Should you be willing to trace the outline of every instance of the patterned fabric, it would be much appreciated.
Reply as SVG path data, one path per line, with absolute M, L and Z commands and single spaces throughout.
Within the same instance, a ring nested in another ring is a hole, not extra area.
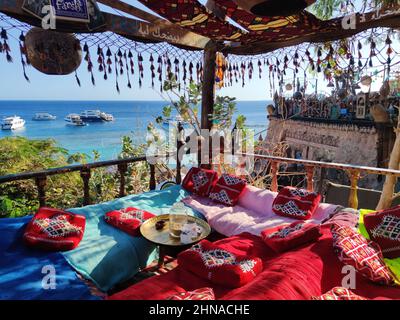
M 219 247 L 206 240 L 202 240 L 201 242 L 193 246 L 189 249 L 183 252 L 178 255 L 178 264 L 182 267 L 190 271 L 203 278 L 205 278 L 215 283 L 230 287 L 240 287 L 253 280 L 262 269 L 262 262 L 259 258 L 253 257 L 239 257 L 233 253 Z
M 320 21 L 313 15 L 304 10 L 297 15 L 287 16 L 263 17 L 254 15 L 240 8 L 231 0 L 214 0 L 216 9 L 220 14 L 217 16 L 209 11 L 196 0 L 170 0 L 162 1 L 138 0 L 143 4 L 168 20 L 181 26 L 189 29 L 194 32 L 217 40 L 238 41 L 245 43 L 260 41 L 272 42 L 289 40 L 308 35 L 315 34 L 320 31 L 323 26 L 324 30 L 333 30 L 332 24 L 336 27 L 338 26 L 334 23 Z M 241 25 L 241 26 L 249 32 L 244 32 L 240 29 L 225 21 L 224 16 L 226 15 Z
M 340 261 L 341 261 L 345 264 L 351 265 L 365 277 L 376 283 L 391 285 L 395 282 L 389 269 L 385 266 L 380 248 L 376 243 L 369 241 L 350 227 L 333 224 L 331 229 L 333 240 L 333 247 Z
M 201 288 L 193 291 L 186 291 L 178 293 L 167 298 L 166 300 L 215 300 L 215 297 L 214 292 L 212 288 Z
M 24 233 L 24 242 L 29 246 L 45 250 L 60 251 L 64 251 L 73 249 L 77 247 L 83 237 L 86 221 L 84 216 L 77 215 L 57 209 L 42 207 L 34 216 L 27 226 Z
M 190 192 L 194 193 L 200 196 L 208 196 L 212 187 L 213 187 L 218 179 L 218 176 L 216 172 L 212 170 L 208 170 L 194 167 L 192 167 L 186 175 L 182 183 L 182 187 L 186 190 Z
M 140 227 L 143 222 L 155 216 L 155 215 L 146 211 L 131 207 L 112 211 L 105 214 L 104 218 L 107 223 L 133 236 L 140 236 Z
M 370 237 L 370 239 L 378 243 L 382 250 L 383 256 L 386 258 L 392 259 L 400 257 L 400 206 L 396 206 L 396 207 L 365 215 L 364 218 L 364 224 L 367 231 Z
M 310 219 L 316 210 L 321 199 L 321 197 L 318 193 L 310 192 L 306 190 L 302 189 L 298 189 L 291 187 L 285 187 L 280 191 L 278 195 L 275 199 L 272 208 L 275 213 L 279 215 L 296 219 L 302 220 L 306 220 Z
M 210 192 L 209 197 L 213 200 L 220 203 L 230 206 L 235 206 L 239 199 L 240 194 L 242 193 L 246 186 L 246 181 L 235 176 L 227 174 L 222 174 L 222 175 L 217 182 Z
M 315 296 L 310 299 L 315 300 L 368 300 L 368 299 L 358 295 L 354 293 L 350 290 L 346 288 L 342 287 L 336 287 L 331 290 L 320 296 L 316 297 Z
M 272 228 L 267 229 L 261 232 L 261 236 L 266 244 L 270 247 L 277 252 L 284 252 L 298 247 L 307 243 L 317 241 L 321 234 L 319 225 L 311 223 L 306 223 L 302 221 L 297 221 L 287 226 L 283 226 Z

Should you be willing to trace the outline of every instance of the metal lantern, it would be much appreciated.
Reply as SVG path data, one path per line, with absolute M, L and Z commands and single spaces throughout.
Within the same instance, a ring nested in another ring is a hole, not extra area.
M 26 53 L 29 60 L 33 67 L 43 73 L 51 75 L 66 75 L 75 71 L 80 65 L 82 61 L 82 50 L 79 42 L 73 34 L 63 33 L 37 28 L 32 28 L 26 35 L 25 43 L 26 47 Z
M 291 15 L 296 14 L 315 2 L 317 0 L 233 0 L 238 6 L 247 11 L 259 16 L 270 16 L 268 17 L 277 16 L 287 16 Z

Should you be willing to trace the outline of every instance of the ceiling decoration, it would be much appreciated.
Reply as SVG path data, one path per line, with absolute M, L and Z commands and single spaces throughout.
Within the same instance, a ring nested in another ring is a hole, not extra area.
M 290 15 L 297 14 L 316 1 L 317 0 L 233 0 L 236 4 L 245 10 L 255 15 L 262 16 L 272 17 L 281 15 L 286 16 Z

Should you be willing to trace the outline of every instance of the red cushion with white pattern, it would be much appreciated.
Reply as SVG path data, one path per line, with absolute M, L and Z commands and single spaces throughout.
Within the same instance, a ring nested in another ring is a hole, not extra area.
M 140 227 L 143 222 L 155 216 L 155 215 L 146 211 L 131 207 L 112 211 L 105 214 L 104 218 L 106 222 L 115 227 L 133 236 L 140 236 Z
M 278 215 L 295 219 L 302 220 L 306 220 L 310 219 L 316 210 L 321 199 L 321 195 L 317 193 L 308 191 L 303 189 L 299 189 L 291 187 L 283 187 L 278 194 L 273 203 L 272 210 Z
M 370 239 L 378 243 L 382 251 L 383 256 L 387 258 L 392 259 L 400 257 L 400 206 L 396 206 L 396 207 L 388 209 L 365 215 L 364 216 L 364 223 L 365 227 L 368 232 Z
M 23 237 L 25 243 L 29 246 L 43 250 L 58 251 L 64 251 L 71 250 L 77 247 L 81 240 L 84 234 L 86 218 L 83 216 L 52 208 L 43 207 L 38 210 L 26 227 Z
M 333 240 L 333 247 L 340 261 L 347 265 L 351 265 L 361 274 L 372 281 L 380 284 L 391 285 L 395 282 L 392 273 L 385 265 L 379 245 L 371 241 L 369 241 L 350 227 L 336 224 L 332 224 L 331 229 Z
M 214 171 L 200 168 L 192 167 L 186 175 L 182 183 L 182 187 L 186 190 L 190 192 L 194 193 L 200 196 L 208 196 L 212 188 L 215 184 L 218 179 L 218 174 Z
M 246 181 L 236 176 L 228 174 L 222 174 L 218 181 L 212 189 L 209 195 L 210 198 L 215 201 L 223 204 L 229 206 L 235 206 L 239 199 L 240 194 L 242 193 L 246 186 Z
M 312 297 L 312 300 L 368 300 L 368 299 L 358 295 L 354 293 L 350 290 L 346 288 L 342 287 L 334 287 L 333 289 L 320 296 L 316 297 Z
M 256 257 L 239 256 L 224 249 L 222 249 L 207 240 L 203 240 L 186 251 L 181 252 L 178 256 L 178 262 L 179 266 L 197 275 L 202 278 L 207 279 L 214 283 L 233 288 L 240 287 L 253 280 L 262 270 L 262 260 Z
M 186 291 L 178 293 L 167 298 L 166 300 L 215 300 L 215 296 L 212 288 L 206 288 L 208 287 L 204 288 L 197 289 L 193 291 Z
M 307 243 L 316 241 L 321 235 L 320 229 L 320 225 L 312 223 L 307 223 L 303 221 L 297 221 L 287 226 L 281 226 L 273 228 L 269 228 L 263 231 L 262 231 L 261 235 L 265 243 L 275 251 L 279 253 L 293 249 L 298 247 Z

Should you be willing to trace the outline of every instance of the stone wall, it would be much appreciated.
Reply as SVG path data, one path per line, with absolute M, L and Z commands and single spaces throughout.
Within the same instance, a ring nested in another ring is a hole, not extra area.
M 312 122 L 297 120 L 284 120 L 274 117 L 270 117 L 268 132 L 265 140 L 273 143 L 285 141 L 289 146 L 287 157 L 295 158 L 297 154 L 301 154 L 302 159 L 312 160 L 378 167 L 382 165 L 382 138 L 381 129 L 377 129 L 373 124 L 369 126 L 362 126 L 351 124 L 336 124 L 320 122 Z M 360 182 L 360 187 L 378 188 L 381 183 L 375 175 L 363 178 Z M 347 178 L 340 174 L 340 179 L 338 176 L 337 182 L 347 184 Z

